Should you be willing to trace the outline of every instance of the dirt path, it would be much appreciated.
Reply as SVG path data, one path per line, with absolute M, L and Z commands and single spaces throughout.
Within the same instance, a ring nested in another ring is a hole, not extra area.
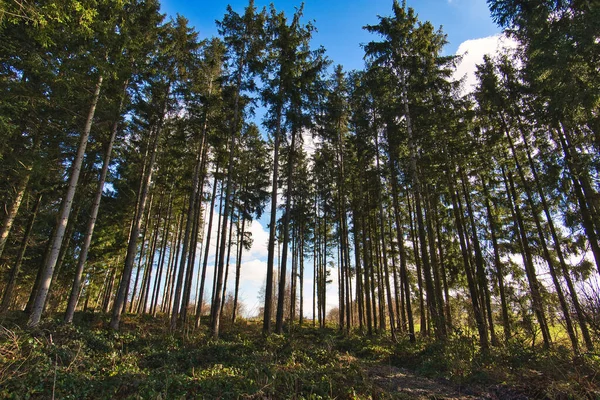
M 448 384 L 419 376 L 407 370 L 391 366 L 375 365 L 367 368 L 367 373 L 376 385 L 381 388 L 383 392 L 395 398 L 418 399 L 436 399 L 459 400 L 484 399 L 496 399 L 496 396 L 487 394 L 471 394 L 471 391 L 466 393 L 460 391 Z

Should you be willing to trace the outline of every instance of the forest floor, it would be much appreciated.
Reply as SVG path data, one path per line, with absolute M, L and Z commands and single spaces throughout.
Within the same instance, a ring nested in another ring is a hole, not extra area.
M 141 316 L 126 316 L 118 333 L 108 330 L 108 316 L 88 313 L 77 314 L 73 326 L 60 325 L 60 315 L 49 319 L 33 331 L 24 328 L 26 318 L 21 312 L 0 318 L 0 398 L 29 399 L 173 399 L 189 398 L 224 399 L 334 398 L 343 399 L 526 399 L 600 398 L 600 356 L 588 353 L 577 357 L 559 345 L 557 350 L 545 351 L 516 341 L 484 353 L 479 352 L 474 338 L 456 334 L 443 343 L 420 340 L 415 345 L 402 340 L 395 344 L 386 336 L 343 335 L 336 328 L 288 327 L 285 335 L 262 336 L 259 321 L 241 321 L 235 324 L 224 324 L 220 340 L 209 339 L 205 325 L 196 331 L 186 330 L 171 334 L 164 319 Z

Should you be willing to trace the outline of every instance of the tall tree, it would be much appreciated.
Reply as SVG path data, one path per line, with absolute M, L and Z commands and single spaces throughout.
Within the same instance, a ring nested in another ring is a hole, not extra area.
M 264 48 L 263 35 L 262 31 L 265 12 L 257 13 L 253 1 L 251 0 L 241 16 L 228 7 L 228 12 L 218 24 L 220 32 L 227 48 L 231 72 L 231 84 L 234 88 L 234 99 L 233 116 L 230 127 L 229 154 L 227 165 L 227 174 L 225 182 L 225 200 L 222 224 L 220 228 L 221 236 L 219 246 L 219 257 L 216 272 L 217 276 L 215 290 L 215 297 L 212 304 L 211 313 L 211 330 L 213 337 L 218 338 L 220 324 L 223 280 L 225 261 L 225 252 L 227 241 L 228 220 L 231 209 L 231 197 L 233 190 L 233 177 L 234 159 L 238 138 L 240 134 L 244 102 L 241 98 L 243 90 L 251 90 L 254 86 L 254 78 L 258 61 Z

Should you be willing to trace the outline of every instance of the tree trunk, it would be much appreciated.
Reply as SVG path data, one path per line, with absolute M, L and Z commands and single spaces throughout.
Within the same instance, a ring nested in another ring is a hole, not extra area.
M 305 248 L 304 243 L 304 225 L 301 231 L 300 244 L 300 270 L 299 274 L 300 290 L 300 297 L 299 320 L 299 324 L 302 325 L 304 321 L 304 308 L 303 304 L 304 298 L 303 292 L 304 288 L 304 260 L 305 256 L 304 252 Z
M 202 267 L 200 287 L 197 303 L 196 316 L 196 327 L 200 326 L 203 303 L 204 291 L 206 276 L 206 272 L 208 264 L 208 260 L 211 238 L 215 204 L 216 200 L 217 182 L 218 182 L 217 177 L 219 166 L 217 163 L 213 181 L 213 187 L 211 199 L 209 216 L 207 234 L 204 253 L 203 265 Z
M 440 276 L 440 261 L 437 257 L 434 224 L 433 220 L 438 218 L 435 195 L 431 191 L 431 186 L 427 184 L 426 203 L 426 217 L 425 221 L 427 225 L 427 234 L 429 245 L 432 273 L 433 271 L 434 291 L 436 302 L 436 306 L 439 329 L 442 333 L 443 338 L 447 335 L 447 324 L 445 318 L 443 290 L 442 292 L 443 280 Z
M 413 253 L 415 260 L 418 287 L 420 322 L 420 332 L 421 336 L 426 336 L 427 328 L 427 323 L 425 305 L 423 293 L 423 287 L 421 267 L 421 261 L 419 255 L 419 245 L 416 236 L 414 225 L 413 208 L 411 207 L 410 194 L 406 193 L 407 203 L 409 212 L 410 232 L 411 238 L 413 245 Z
M 241 212 L 242 216 L 242 221 L 240 233 L 240 245 L 238 251 L 236 262 L 236 273 L 235 280 L 234 299 L 232 317 L 232 322 L 235 323 L 237 316 L 238 300 L 239 288 L 241 272 L 241 264 L 242 256 L 244 248 L 243 244 L 245 232 L 245 227 L 246 219 L 244 216 L 244 212 Z
M 138 309 L 138 313 L 145 314 L 148 312 L 148 300 L 150 297 L 150 292 L 153 270 L 154 272 L 154 263 L 159 240 L 160 227 L 162 218 L 164 192 L 160 198 L 157 213 L 155 216 L 156 220 L 154 227 L 153 237 L 151 245 L 151 249 L 146 267 L 146 271 L 142 294 Z
M 381 245 L 382 259 L 381 268 L 383 271 L 383 276 L 385 283 L 385 289 L 389 317 L 391 337 L 393 341 L 397 341 L 396 334 L 396 325 L 390 283 L 387 250 L 385 226 L 386 226 L 383 209 L 383 199 L 380 198 L 378 211 L 379 213 L 379 223 L 381 239 Z M 376 135 L 375 141 L 376 147 L 376 169 L 382 173 L 379 156 L 379 143 Z M 385 193 L 383 184 L 380 182 L 380 195 L 382 198 Z
M 400 219 L 400 212 L 398 194 L 398 185 L 395 165 L 395 156 L 392 156 L 393 152 L 390 152 L 390 159 L 389 164 L 392 195 L 392 203 L 394 216 L 394 220 L 396 228 L 396 237 L 398 241 L 398 246 L 400 262 L 400 274 L 401 282 L 404 286 L 405 301 L 404 302 L 407 315 L 409 339 L 412 344 L 416 341 L 412 309 L 410 298 L 410 281 L 409 283 L 406 261 L 407 256 L 405 250 L 403 228 Z
M 165 314 L 170 315 L 172 308 L 173 297 L 175 281 L 177 274 L 177 265 L 178 265 L 181 247 L 181 242 L 183 234 L 183 224 L 184 218 L 183 213 L 178 216 L 177 231 L 176 236 L 173 241 L 173 245 L 170 251 L 170 271 L 167 275 L 167 280 L 165 283 L 165 291 L 163 311 Z
M 2 227 L 0 231 L 0 257 L 1 259 L 10 232 L 15 218 L 17 214 L 25 194 L 32 172 L 33 167 L 30 166 L 25 168 L 25 174 L 20 181 L 16 192 L 16 196 L 11 205 L 3 221 Z
M 153 292 L 151 300 L 150 312 L 154 318 L 157 312 L 158 299 L 159 295 L 160 288 L 162 281 L 164 263 L 168 245 L 171 224 L 172 210 L 173 199 L 172 196 L 172 189 L 169 194 L 167 217 L 164 224 L 163 229 L 163 233 L 161 249 L 159 254 L 158 269 L 155 280 Z
M 579 347 L 578 340 L 574 330 L 568 306 L 559 280 L 556 272 L 556 268 L 548 247 L 536 204 L 535 203 L 531 191 L 528 186 L 523 169 L 519 161 L 514 143 L 505 122 L 503 121 L 505 132 L 517 171 L 523 185 L 526 195 L 538 232 L 544 255 L 544 257 L 547 261 L 549 269 L 559 300 L 560 305 L 565 319 L 567 330 L 569 336 L 574 350 L 578 353 Z M 564 258 L 559 243 L 555 243 L 555 250 L 559 256 L 559 260 L 564 264 Z M 550 231 L 555 233 L 551 217 L 547 212 L 547 222 L 550 226 Z M 544 208 L 548 207 L 542 191 L 539 192 Z M 539 190 L 541 189 L 537 176 L 532 170 L 534 180 Z M 562 268 L 566 269 L 565 264 Z
M 164 99 L 163 110 L 155 127 L 154 128 L 150 159 L 147 165 L 147 170 L 140 183 L 140 192 L 138 209 L 134 218 L 132 229 L 128 245 L 124 268 L 122 274 L 116 298 L 113 307 L 110 325 L 111 329 L 118 330 L 123 309 L 125 303 L 134 262 L 137 249 L 137 242 L 139 233 L 141 226 L 142 217 L 149 191 L 158 149 L 159 140 L 162 132 L 162 125 L 168 106 L 168 99 L 170 91 L 170 83 L 168 83 Z
M 230 224 L 227 252 L 225 270 L 223 282 L 222 297 L 221 309 L 220 313 L 223 314 L 223 309 L 226 299 L 226 295 L 227 283 L 229 271 L 231 251 L 232 246 L 233 242 L 232 243 L 233 227 L 233 220 L 235 208 L 236 207 L 232 206 L 230 215 L 231 225 Z M 233 202 L 235 203 L 236 194 L 234 190 L 233 197 Z M 239 235 L 239 220 L 238 218 L 237 231 Z
M 586 317 L 582 309 L 572 280 L 568 269 L 562 249 L 562 246 L 555 228 L 549 206 L 537 173 L 537 169 L 533 160 L 527 138 L 522 126 L 520 126 L 521 135 L 524 145 L 531 172 L 536 185 L 537 190 L 540 197 L 543 209 L 554 244 L 554 249 L 558 257 L 563 277 L 566 281 L 570 296 L 577 314 L 579 325 L 587 347 L 590 352 L 594 348 L 586 321 Z M 569 333 L 575 349 L 577 351 L 577 339 L 573 327 L 571 327 Z M 569 313 L 568 307 L 563 299 L 560 305 L 566 307 L 562 310 L 567 314 Z M 570 318 L 566 316 L 568 326 Z M 557 294 L 561 289 L 557 288 Z M 557 279 L 558 286 L 560 284 Z
M 464 266 L 465 273 L 467 280 L 474 315 L 478 330 L 480 346 L 485 350 L 489 347 L 485 320 L 483 315 L 482 308 L 471 266 L 467 246 L 465 240 L 466 233 L 463 224 L 463 220 L 461 214 L 463 209 L 459 205 L 457 193 L 453 183 L 455 178 L 448 172 L 447 179 L 452 200 L 455 223 L 460 245 Z
M 487 311 L 488 321 L 488 328 L 490 332 L 491 343 L 494 347 L 498 345 L 497 339 L 495 334 L 489 289 L 485 268 L 482 250 L 479 241 L 472 204 L 469 192 L 467 189 L 467 178 L 463 171 L 459 167 L 461 178 L 463 192 L 472 233 L 473 241 L 475 252 L 475 258 L 477 281 L 479 286 L 481 302 L 481 309 L 484 310 L 484 306 Z
M 14 289 L 27 247 L 30 235 L 34 225 L 42 198 L 41 192 L 37 197 L 35 202 L 26 228 L 21 242 L 18 255 L 10 272 L 10 274 L 3 293 L 2 302 L 0 305 L 0 314 L 5 313 L 9 308 L 12 301 Z
M 549 348 L 551 343 L 551 338 L 544 310 L 544 306 L 541 294 L 541 289 L 540 284 L 537 278 L 529 245 L 529 241 L 518 203 L 518 199 L 511 174 L 506 175 L 504 169 L 502 169 L 505 181 L 506 190 L 511 204 L 511 210 L 513 214 L 513 218 L 516 223 L 515 229 L 521 240 L 521 245 L 523 252 L 523 259 L 532 297 L 532 305 L 542 333 L 545 348 Z
M 129 312 L 137 312 L 138 306 L 141 299 L 141 295 L 136 304 L 136 298 L 138 287 L 138 283 L 140 276 L 140 274 L 144 273 L 142 280 L 142 288 L 145 275 L 146 269 L 144 266 L 144 260 L 146 249 L 146 238 L 148 231 L 148 226 L 150 223 L 150 218 L 152 210 L 154 196 L 151 193 L 148 208 L 143 221 L 144 228 L 143 229 L 140 253 L 139 255 L 138 262 L 131 300 L 129 307 Z M 124 310 L 126 305 L 127 301 L 124 301 Z
M 111 135 L 107 145 L 106 152 L 95 196 L 92 205 L 84 240 L 80 252 L 74 280 L 64 319 L 64 323 L 71 323 L 78 299 L 83 272 L 93 234 L 107 174 L 109 165 L 111 160 L 112 150 L 118 129 L 119 119 L 124 102 L 125 94 L 126 93 L 122 93 L 118 114 L 120 115 L 114 121 L 111 131 Z M 128 79 L 124 85 L 123 91 L 125 91 L 128 85 Z
M 287 187 L 285 205 L 283 227 L 283 246 L 280 270 L 277 311 L 276 320 L 276 331 L 279 335 L 283 333 L 284 308 L 284 304 L 286 285 L 287 263 L 287 258 L 290 236 L 289 228 L 291 208 L 292 187 L 293 181 L 292 174 L 293 170 L 296 140 L 296 136 L 298 133 L 294 130 L 292 130 L 292 134 L 289 155 L 288 153 L 287 178 Z
M 483 188 L 488 219 L 494 255 L 494 260 L 498 282 L 498 286 L 500 294 L 502 314 L 505 342 L 508 342 L 511 336 L 511 332 L 510 321 L 508 313 L 508 306 L 506 298 L 506 293 L 504 283 L 504 274 L 502 262 L 501 263 L 499 248 L 496 233 L 498 223 L 495 215 L 492 211 L 490 203 L 490 198 L 486 183 L 483 177 L 481 177 L 482 186 Z
M 112 292 L 114 285 L 116 277 L 116 266 L 112 271 L 110 280 L 104 295 L 102 309 L 105 314 L 109 312 L 110 301 L 112 296 Z
M 283 105 L 278 103 L 276 117 L 276 128 L 274 134 L 273 176 L 272 181 L 271 208 L 270 212 L 269 233 L 267 265 L 267 269 L 263 323 L 263 332 L 267 334 L 271 332 L 271 318 L 272 312 L 273 290 L 274 258 L 275 253 L 277 200 L 278 185 L 279 165 L 279 153 L 281 130 L 282 109 Z M 280 85 L 279 92 L 279 96 L 283 92 Z
M 52 278 L 60 250 L 63 238 L 69 218 L 74 197 L 76 191 L 80 173 L 91 128 L 101 88 L 103 78 L 101 74 L 98 79 L 92 100 L 88 113 L 84 129 L 81 135 L 76 156 L 73 162 L 67 192 L 61 203 L 61 207 L 55 231 L 51 241 L 51 247 L 43 267 L 40 283 L 28 322 L 28 327 L 34 327 L 39 324 L 46 301 Z

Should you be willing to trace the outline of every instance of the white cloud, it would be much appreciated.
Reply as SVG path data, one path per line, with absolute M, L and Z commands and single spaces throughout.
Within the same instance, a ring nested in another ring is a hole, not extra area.
M 268 253 L 268 246 L 269 232 L 265 226 L 263 226 L 261 222 L 255 219 L 246 230 L 252 234 L 252 240 L 253 238 L 252 246 L 249 252 L 244 250 L 243 259 L 262 259 L 266 260 Z
M 266 261 L 257 259 L 253 259 L 242 263 L 241 267 L 240 280 L 246 283 L 250 282 L 257 283 L 261 286 L 264 282 L 266 277 Z
M 514 49 L 519 45 L 516 41 L 501 34 L 477 39 L 468 40 L 460 44 L 456 54 L 464 56 L 453 75 L 452 80 L 458 80 L 465 77 L 463 89 L 463 94 L 470 93 L 477 82 L 475 74 L 476 69 L 476 65 L 482 63 L 484 55 L 494 55 L 499 53 L 504 49 Z

